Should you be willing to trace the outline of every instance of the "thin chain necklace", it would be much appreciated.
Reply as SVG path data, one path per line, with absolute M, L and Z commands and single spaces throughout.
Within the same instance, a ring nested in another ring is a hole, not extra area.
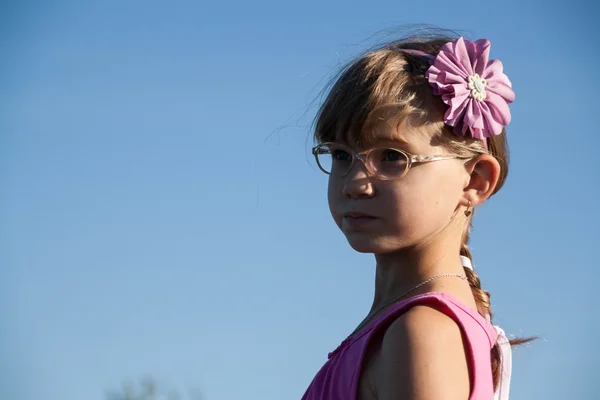
M 409 290 L 398 296 L 381 306 L 373 313 L 371 313 L 371 316 L 366 318 L 346 339 L 347 340 L 358 332 L 365 326 L 370 323 L 373 318 L 386 308 L 392 304 L 395 303 L 409 294 L 426 284 L 437 279 L 444 277 L 457 277 L 463 280 L 467 279 L 466 275 L 462 274 L 450 273 L 444 273 L 432 277 L 420 283 Z

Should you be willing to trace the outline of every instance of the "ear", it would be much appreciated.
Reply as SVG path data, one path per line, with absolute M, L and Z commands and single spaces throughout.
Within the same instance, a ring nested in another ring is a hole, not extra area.
M 464 165 L 469 175 L 468 181 L 464 188 L 464 194 L 460 204 L 466 207 L 470 201 L 472 206 L 481 204 L 493 194 L 499 179 L 501 171 L 501 166 L 497 159 L 488 154 L 483 154 Z

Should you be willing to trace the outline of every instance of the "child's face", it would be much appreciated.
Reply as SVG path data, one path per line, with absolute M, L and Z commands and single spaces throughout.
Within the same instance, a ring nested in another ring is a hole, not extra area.
M 393 180 L 381 180 L 369 175 L 362 162 L 357 161 L 350 172 L 345 177 L 330 175 L 328 193 L 330 210 L 335 221 L 353 248 L 360 252 L 380 254 L 387 253 L 423 243 L 448 227 L 459 205 L 464 189 L 469 184 L 469 175 L 464 166 L 465 162 L 455 159 L 413 165 L 404 177 Z M 402 140 L 396 132 L 388 126 L 383 126 L 377 130 L 378 140 L 373 147 L 384 146 L 398 148 L 416 155 L 438 155 L 449 154 L 443 147 L 430 145 L 433 132 L 424 127 L 403 130 Z M 365 149 L 352 148 L 357 152 Z M 361 217 L 360 213 L 369 215 Z

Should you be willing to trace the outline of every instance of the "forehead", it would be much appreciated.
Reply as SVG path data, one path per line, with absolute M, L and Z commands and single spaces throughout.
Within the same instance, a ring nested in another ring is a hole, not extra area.
M 372 119 L 361 127 L 363 129 L 349 129 L 346 131 L 337 130 L 334 141 L 343 143 L 358 149 L 366 149 L 380 145 L 397 146 L 402 148 L 421 149 L 425 150 L 434 147 L 433 139 L 443 126 L 438 123 L 424 123 L 417 124 L 412 118 L 406 118 L 399 120 L 395 115 L 389 116 L 384 114 Z

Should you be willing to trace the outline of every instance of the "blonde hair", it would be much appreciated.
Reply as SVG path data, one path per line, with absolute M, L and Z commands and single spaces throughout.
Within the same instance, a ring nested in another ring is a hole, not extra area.
M 426 57 L 402 51 L 407 49 L 418 50 L 435 55 L 443 45 L 457 38 L 440 36 L 423 38 L 413 37 L 388 43 L 364 54 L 347 64 L 335 78 L 322 105 L 319 109 L 314 122 L 316 142 L 343 141 L 367 148 L 376 139 L 371 126 L 378 120 L 381 111 L 390 111 L 397 123 L 406 123 L 416 126 L 430 125 L 438 128 L 432 140 L 437 144 L 445 147 L 452 153 L 467 157 L 473 157 L 486 153 L 496 158 L 501 166 L 501 173 L 494 194 L 502 187 L 508 174 L 509 154 L 505 131 L 484 141 L 455 135 L 450 127 L 444 124 L 443 117 L 447 107 L 438 96 L 434 96 L 425 74 L 430 64 Z M 464 269 L 480 314 L 491 319 L 492 315 L 489 293 L 482 289 L 480 279 L 472 269 Z M 498 382 L 500 373 L 500 351 L 497 343 L 491 351 L 491 364 L 495 388 Z M 472 259 L 468 244 L 472 217 L 469 217 L 467 228 L 464 233 L 460 254 Z M 514 339 L 510 344 L 521 344 L 532 339 Z

